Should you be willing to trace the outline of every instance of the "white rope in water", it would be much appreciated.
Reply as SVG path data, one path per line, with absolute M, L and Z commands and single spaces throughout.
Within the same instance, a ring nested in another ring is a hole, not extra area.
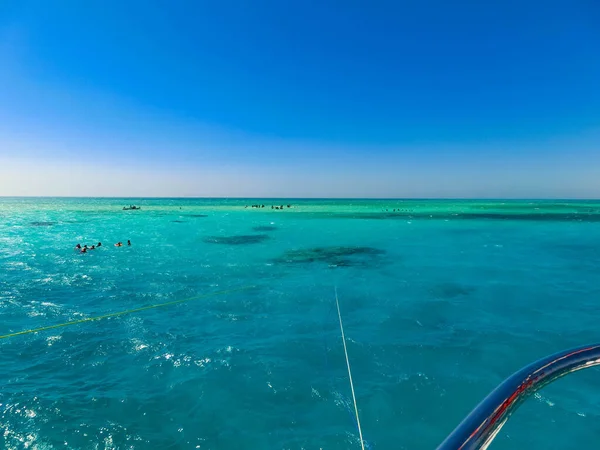
M 359 434 L 360 441 L 362 450 L 366 450 L 365 449 L 359 417 L 358 409 L 356 399 L 351 371 L 347 349 L 345 337 L 339 303 L 337 292 L 337 287 L 335 287 L 335 296 L 338 315 L 342 338 L 349 378 L 353 401 L 356 417 Z

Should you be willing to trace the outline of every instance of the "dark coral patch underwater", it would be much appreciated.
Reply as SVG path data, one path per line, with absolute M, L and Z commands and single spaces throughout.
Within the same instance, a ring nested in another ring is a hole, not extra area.
M 227 245 L 242 245 L 257 244 L 269 239 L 270 239 L 268 235 L 262 234 L 256 235 L 246 235 L 224 236 L 210 236 L 203 239 L 203 241 L 207 243 Z
M 529 213 L 479 212 L 442 213 L 404 212 L 378 212 L 363 213 L 359 212 L 355 213 L 328 213 L 327 216 L 332 218 L 343 219 L 382 220 L 416 220 L 420 219 L 429 220 L 484 220 L 525 221 L 548 222 L 552 221 L 569 222 L 600 222 L 600 214 L 593 209 L 588 212 L 576 213 L 557 213 L 553 212 L 541 213 Z
M 434 297 L 444 299 L 451 299 L 461 297 L 469 296 L 475 291 L 475 287 L 452 282 L 447 282 L 438 284 L 430 288 L 430 291 Z
M 359 246 L 355 247 L 351 246 L 334 246 L 330 247 L 319 247 L 306 249 L 286 251 L 283 255 L 274 261 L 280 264 L 298 264 L 323 263 L 333 267 L 368 267 L 377 265 L 380 261 L 380 257 L 385 254 L 385 251 L 377 248 Z
M 273 226 L 256 226 L 252 228 L 255 231 L 263 232 L 274 231 L 278 229 L 277 227 Z

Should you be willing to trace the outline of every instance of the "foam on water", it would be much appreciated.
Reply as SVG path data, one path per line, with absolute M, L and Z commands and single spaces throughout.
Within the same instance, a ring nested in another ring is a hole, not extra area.
M 359 448 L 332 291 L 337 284 L 363 430 L 370 448 L 433 449 L 492 388 L 521 366 L 555 351 L 600 340 L 595 313 L 599 296 L 600 243 L 599 202 L 361 201 L 287 201 L 293 208 L 273 211 L 264 199 L 265 209 L 243 208 L 258 202 L 250 200 L 0 199 L 0 335 L 248 285 L 254 289 L 114 318 L 0 340 L 0 445 L 6 448 L 147 449 L 161 448 L 244 449 L 336 449 Z M 600 417 L 599 371 L 592 369 L 571 375 L 545 389 L 523 405 L 493 444 L 498 449 L 590 447 L 600 439 L 597 422 Z M 101 240 L 103 246 L 84 255 L 73 250 L 75 243 L 93 245 Z M 121 206 L 136 203 L 143 209 L 124 212 Z M 112 244 L 129 239 L 134 245 L 117 248 Z

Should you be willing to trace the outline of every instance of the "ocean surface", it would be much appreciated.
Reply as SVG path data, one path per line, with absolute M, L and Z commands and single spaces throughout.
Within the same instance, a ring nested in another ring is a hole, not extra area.
M 434 449 L 497 384 L 524 365 L 557 351 L 600 341 L 600 202 L 542 201 L 105 199 L 0 198 L 0 335 L 180 300 L 192 300 L 93 321 L 0 339 L 0 447 L 10 449 L 359 449 L 359 444 L 333 292 L 337 286 L 363 431 L 369 449 Z M 600 371 L 590 368 L 555 382 L 524 403 L 492 444 L 491 449 L 560 449 L 597 446 L 600 439 Z M 73 249 L 77 243 L 91 245 L 101 241 L 102 246 L 83 255 Z M 141 205 L 141 211 L 123 211 L 129 204 Z M 132 246 L 114 247 L 115 242 L 129 240 Z

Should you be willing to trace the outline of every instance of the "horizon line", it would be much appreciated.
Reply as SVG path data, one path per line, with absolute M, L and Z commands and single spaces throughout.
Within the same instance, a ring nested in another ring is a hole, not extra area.
M 161 196 L 159 197 L 153 196 L 53 196 L 35 195 L 27 196 L 0 195 L 0 199 L 77 199 L 128 199 L 151 200 L 167 200 L 171 199 L 176 200 L 243 200 L 422 200 L 420 201 L 428 200 L 449 201 L 456 200 L 475 201 L 479 200 L 496 201 L 600 201 L 600 198 L 590 197 L 486 197 L 340 197 L 265 197 L 219 196 Z

